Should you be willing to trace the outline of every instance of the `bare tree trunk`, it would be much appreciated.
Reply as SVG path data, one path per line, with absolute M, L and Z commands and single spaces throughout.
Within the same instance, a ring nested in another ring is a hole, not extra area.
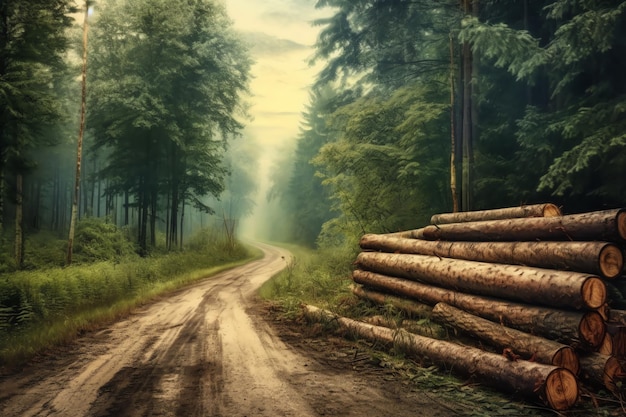
M 24 256 L 23 224 L 23 175 L 18 173 L 16 176 L 16 196 L 15 219 L 15 262 L 18 269 L 22 268 Z
M 617 245 L 605 242 L 477 242 L 457 241 L 432 241 L 404 238 L 386 235 L 366 234 L 361 237 L 360 248 L 393 253 L 417 254 L 494 263 L 511 264 L 554 269 L 569 270 L 601 275 L 606 278 L 615 278 L 620 275 L 624 265 L 624 258 L 621 248 Z
M 472 187 L 473 153 L 472 122 L 472 56 L 471 45 L 467 41 L 462 44 L 462 52 L 463 68 L 462 77 L 463 81 L 462 140 L 462 179 L 461 192 L 462 198 L 461 205 L 463 211 L 469 211 L 472 207 Z M 465 14 L 468 15 L 472 12 L 471 0 L 463 0 L 463 6 Z
M 129 225 L 129 209 L 130 211 L 129 204 L 129 195 L 128 191 L 124 191 L 124 225 L 127 226 Z
M 85 10 L 83 26 L 83 39 L 82 70 L 82 78 L 81 85 L 82 89 L 81 100 L 81 110 L 79 132 L 77 143 L 77 153 L 75 179 L 74 194 L 70 222 L 70 226 L 67 250 L 66 265 L 72 264 L 73 244 L 78 211 L 78 203 L 80 188 L 81 164 L 83 140 L 85 126 L 86 106 L 86 96 L 87 92 L 86 85 L 87 63 L 88 20 L 89 10 L 89 0 L 85 0 Z
M 450 118 L 451 140 L 450 167 L 450 188 L 453 205 L 453 212 L 459 212 L 459 207 L 457 189 L 456 157 L 456 146 L 455 103 L 455 77 L 456 69 L 454 63 L 454 45 L 452 32 L 449 35 L 450 61 Z
M 606 303 L 606 288 L 601 279 L 587 274 L 502 264 L 495 264 L 422 255 L 363 252 L 357 256 L 356 265 L 360 268 L 388 275 L 418 280 L 435 285 L 472 293 L 556 307 L 583 308 L 595 309 Z
M 444 303 L 439 303 L 433 308 L 431 318 L 460 330 L 484 341 L 490 345 L 502 349 L 512 349 L 511 354 L 520 355 L 520 359 L 531 360 L 568 369 L 576 375 L 579 371 L 580 367 L 578 356 L 572 347 L 547 339 L 501 325 L 474 315 Z
M 590 382 L 599 387 L 605 387 L 611 392 L 616 393 L 619 389 L 626 377 L 626 373 L 624 369 L 617 358 L 597 353 L 592 353 L 580 356 L 581 371 L 580 376 L 583 381 Z
M 185 200 L 183 197 L 181 204 L 181 208 L 180 229 L 180 250 L 183 250 L 184 229 L 185 207 Z
M 365 288 L 360 285 L 353 285 L 351 290 L 353 294 L 362 299 L 367 300 L 380 305 L 391 305 L 395 308 L 406 313 L 411 316 L 423 318 L 430 317 L 433 307 L 416 301 L 391 295 Z
M 562 215 L 561 210 L 553 204 L 549 203 L 543 203 L 545 204 L 525 205 L 521 206 L 487 210 L 460 212 L 462 213 L 448 213 L 436 214 L 431 217 L 431 222 L 433 225 L 490 220 L 498 220 L 515 218 L 538 217 L 553 217 Z
M 577 402 L 579 394 L 578 383 L 574 374 L 566 369 L 548 365 L 524 361 L 510 361 L 502 355 L 486 352 L 478 349 L 414 334 L 401 330 L 394 330 L 352 320 L 306 304 L 304 308 L 304 315 L 311 320 L 326 322 L 336 322 L 341 329 L 354 333 L 369 340 L 394 345 L 412 355 L 428 358 L 436 363 L 452 367 L 458 372 L 476 376 L 486 383 L 504 391 L 513 392 L 545 403 L 556 410 L 567 410 Z
M 552 217 L 520 218 L 435 225 L 426 226 L 423 233 L 424 237 L 429 240 L 501 241 L 571 240 L 580 241 L 592 241 L 596 240 L 614 242 L 621 242 L 626 241 L 626 209 L 608 210 Z
M 150 215 L 150 245 L 154 248 L 156 245 L 156 230 L 157 212 L 157 208 L 158 198 L 156 190 L 153 190 L 151 194 Z
M 552 340 L 586 350 L 596 349 L 603 343 L 606 333 L 606 325 L 601 315 L 595 311 L 582 313 L 507 301 L 500 299 L 469 294 L 412 281 L 404 279 L 396 278 L 361 270 L 354 270 L 353 279 L 356 283 L 420 301 L 432 305 L 442 302 L 449 304 L 484 318 L 530 333 L 542 336 Z

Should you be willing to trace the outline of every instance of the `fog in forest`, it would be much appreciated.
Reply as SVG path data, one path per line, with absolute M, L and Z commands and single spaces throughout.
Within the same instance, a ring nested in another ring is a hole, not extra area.
M 149 1 L 99 0 L 85 23 L 83 11 L 68 1 L 48 14 L 20 17 L 20 8 L 5 9 L 11 41 L 0 41 L 5 58 L 0 70 L 10 83 L 2 85 L 1 156 L 0 215 L 8 263 L 35 249 L 27 243 L 47 234 L 59 242 L 72 233 L 74 223 L 94 219 L 123 229 L 145 255 L 155 248 L 180 249 L 201 230 L 211 227 L 215 233 L 295 242 L 307 245 L 353 245 L 362 233 L 412 229 L 427 224 L 432 213 L 472 210 L 551 201 L 573 212 L 623 205 L 624 183 L 615 181 L 624 171 L 622 66 L 623 8 L 567 1 L 519 2 L 471 11 L 452 1 L 385 2 L 376 0 L 361 3 L 299 0 Z M 588 40 L 579 39 L 581 21 L 598 28 Z M 82 100 L 82 50 L 85 54 L 85 109 Z M 75 157 L 81 137 L 81 164 Z
M 249 112 L 252 118 L 246 125 L 243 137 L 237 140 L 250 141 L 254 144 L 258 170 L 254 176 L 257 186 L 253 196 L 254 206 L 253 212 L 241 220 L 240 235 L 251 238 L 276 239 L 289 235 L 283 229 L 290 226 L 285 221 L 285 210 L 274 189 L 280 177 L 289 177 L 289 161 L 293 161 L 296 143 L 304 111 L 309 101 L 309 90 L 322 66 L 311 66 L 308 61 L 312 57 L 319 28 L 312 25 L 314 20 L 329 15 L 328 10 L 314 8 L 314 2 L 303 0 L 277 0 L 262 2 L 243 0 L 226 1 L 227 8 L 236 28 L 249 46 L 253 61 Z

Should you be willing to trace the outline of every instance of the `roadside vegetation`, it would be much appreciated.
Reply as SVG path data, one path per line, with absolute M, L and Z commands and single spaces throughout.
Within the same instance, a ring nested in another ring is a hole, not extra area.
M 87 218 L 78 224 L 76 239 L 76 261 L 72 266 L 63 267 L 65 241 L 46 236 L 33 241 L 33 252 L 27 252 L 26 263 L 31 269 L 3 273 L 0 277 L 0 365 L 16 365 L 52 346 L 69 342 L 82 333 L 102 326 L 126 315 L 135 308 L 171 291 L 225 269 L 244 263 L 260 253 L 238 243 L 232 242 L 218 230 L 203 229 L 190 239 L 184 251 L 170 252 L 158 250 L 145 257 L 138 256 L 133 245 L 126 235 L 127 231 L 100 220 Z

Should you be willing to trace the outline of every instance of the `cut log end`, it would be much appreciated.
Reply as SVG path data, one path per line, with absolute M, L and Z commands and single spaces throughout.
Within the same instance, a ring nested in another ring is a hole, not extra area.
M 544 205 L 543 210 L 543 216 L 546 217 L 552 217 L 561 216 L 562 214 L 561 210 L 556 205 L 549 203 L 548 203 Z
M 620 211 L 617 217 L 617 227 L 619 235 L 620 236 L 622 240 L 626 240 L 626 210 L 621 210 L 623 211 Z
M 610 357 L 605 364 L 603 378 L 604 386 L 610 391 L 615 393 L 619 391 L 619 383 L 623 381 L 625 376 L 623 367 L 621 365 L 619 360 L 614 357 Z
M 607 291 L 605 285 L 601 279 L 596 277 L 590 277 L 583 283 L 582 290 L 582 298 L 585 304 L 585 306 L 591 309 L 596 309 L 602 307 L 606 302 Z
M 593 349 L 596 349 L 601 346 L 605 338 L 606 332 L 606 325 L 601 315 L 596 312 L 589 312 L 583 316 L 579 324 L 579 335 L 582 341 L 587 346 L 583 346 Z
M 609 356 L 612 355 L 613 348 L 612 347 L 613 343 L 612 341 L 612 337 L 610 334 L 606 333 L 600 345 L 597 349 L 598 353 L 604 354 Z
M 548 376 L 545 382 L 545 389 L 546 401 L 554 410 L 561 411 L 568 410 L 577 402 L 579 395 L 578 384 L 575 375 L 569 370 L 562 368 L 555 368 Z
M 552 359 L 552 365 L 570 370 L 573 374 L 577 375 L 580 370 L 580 363 L 579 358 L 575 351 L 572 347 L 568 346 L 562 346 L 554 355 Z
M 623 253 L 619 247 L 611 244 L 612 245 L 607 245 L 600 251 L 599 262 L 601 273 L 607 278 L 611 279 L 620 275 L 624 266 Z

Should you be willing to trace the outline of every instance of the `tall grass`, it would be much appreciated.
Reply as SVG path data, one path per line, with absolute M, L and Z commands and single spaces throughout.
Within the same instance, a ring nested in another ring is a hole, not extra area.
M 124 247 L 124 242 L 111 246 L 111 239 L 104 239 L 103 244 L 92 243 L 83 253 L 85 258 L 90 256 L 94 259 L 108 256 L 112 249 L 117 255 L 111 260 L 77 264 L 67 267 L 48 267 L 0 274 L 0 365 L 15 364 L 25 360 L 51 345 L 67 342 L 83 331 L 92 329 L 126 314 L 133 308 L 159 295 L 224 269 L 243 263 L 249 259 L 261 254 L 239 244 L 234 245 L 216 237 L 214 233 L 203 231 L 190 242 L 186 251 L 142 258 L 125 253 L 115 248 Z M 94 240 L 102 238 L 94 235 Z
M 342 309 L 351 308 L 355 301 L 350 292 L 352 264 L 357 254 L 357 248 L 339 248 L 314 250 L 294 245 L 282 245 L 291 251 L 293 256 L 288 262 L 286 268 L 263 285 L 260 290 L 260 294 L 263 298 L 281 302 L 288 314 L 297 314 L 301 303 L 312 304 L 337 311 Z

